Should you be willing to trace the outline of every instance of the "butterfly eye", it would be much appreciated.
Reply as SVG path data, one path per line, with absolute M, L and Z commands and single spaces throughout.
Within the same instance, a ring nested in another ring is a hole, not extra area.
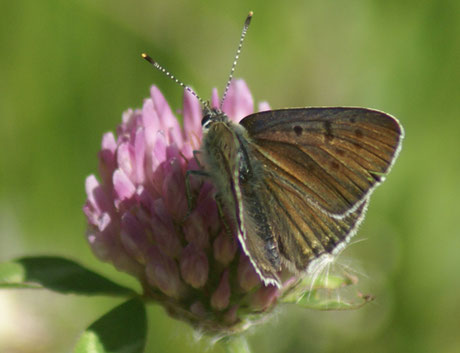
M 201 124 L 203 129 L 208 129 L 212 121 L 211 119 L 211 115 L 205 115 L 202 119 Z

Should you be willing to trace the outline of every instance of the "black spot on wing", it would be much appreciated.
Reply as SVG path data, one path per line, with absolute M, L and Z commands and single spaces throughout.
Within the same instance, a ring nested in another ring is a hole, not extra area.
M 330 142 L 331 141 L 335 138 L 334 137 L 332 130 L 332 125 L 330 121 L 327 120 L 323 122 L 324 126 L 326 140 Z
M 300 126 L 296 125 L 293 129 L 297 136 L 300 136 L 302 134 L 303 130 L 304 129 Z
M 336 170 L 339 170 L 340 167 L 338 162 L 334 160 L 330 162 L 331 167 Z

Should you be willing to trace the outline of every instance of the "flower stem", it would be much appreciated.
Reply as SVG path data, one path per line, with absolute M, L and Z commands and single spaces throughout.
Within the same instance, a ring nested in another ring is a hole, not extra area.
M 237 336 L 230 337 L 222 341 L 226 353 L 251 353 L 251 351 L 246 339 L 246 337 L 242 335 L 235 335 Z

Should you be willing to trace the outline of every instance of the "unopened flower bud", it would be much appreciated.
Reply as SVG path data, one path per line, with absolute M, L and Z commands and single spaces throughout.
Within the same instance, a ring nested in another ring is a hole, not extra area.
M 211 300 L 211 304 L 212 308 L 220 311 L 226 308 L 229 304 L 230 297 L 231 293 L 229 282 L 229 273 L 227 269 L 222 275 L 218 286 L 216 290 L 212 295 Z
M 224 231 L 222 231 L 216 238 L 213 244 L 214 256 L 215 260 L 222 264 L 222 265 L 226 266 L 234 259 L 237 249 L 237 244 L 235 238 Z
M 181 273 L 184 281 L 190 285 L 195 288 L 199 288 L 205 285 L 208 278 L 208 273 L 209 269 L 208 260 L 206 255 L 203 250 L 199 249 L 195 244 L 191 243 L 183 250 L 181 255 L 180 264 Z

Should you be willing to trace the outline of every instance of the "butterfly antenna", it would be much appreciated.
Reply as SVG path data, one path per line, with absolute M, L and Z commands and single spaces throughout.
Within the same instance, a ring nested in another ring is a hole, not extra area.
M 174 76 L 164 68 L 160 65 L 148 55 L 145 53 L 141 53 L 141 57 L 147 61 L 155 68 L 163 73 L 172 80 L 196 97 L 203 106 L 207 105 L 207 103 L 202 99 L 188 86 Z
M 242 46 L 244 40 L 253 15 L 253 11 L 250 11 L 245 21 L 239 43 L 235 57 L 226 86 L 220 105 L 220 109 L 222 109 L 223 104 L 226 98 L 229 88 L 230 84 L 232 80 L 236 65 L 240 55 Z

